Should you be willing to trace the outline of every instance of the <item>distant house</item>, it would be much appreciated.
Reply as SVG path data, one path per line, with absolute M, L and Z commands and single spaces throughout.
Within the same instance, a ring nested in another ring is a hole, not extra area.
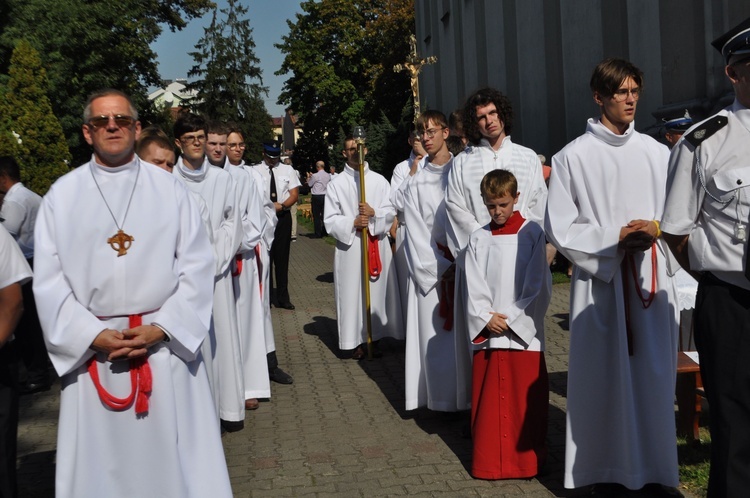
M 165 87 L 157 89 L 148 95 L 148 99 L 154 103 L 157 108 L 162 109 L 166 107 L 171 109 L 172 118 L 176 118 L 177 114 L 184 108 L 188 102 L 194 99 L 196 95 L 196 91 L 192 90 L 187 90 L 187 79 L 176 79 L 174 80 L 164 80 Z

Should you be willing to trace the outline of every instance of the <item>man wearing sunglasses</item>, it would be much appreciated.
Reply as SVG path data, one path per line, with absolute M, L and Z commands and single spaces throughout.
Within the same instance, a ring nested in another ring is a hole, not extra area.
M 67 497 L 112 496 L 232 496 L 211 390 L 200 348 L 210 325 L 214 257 L 195 202 L 176 178 L 141 162 L 133 148 L 141 129 L 136 110 L 128 96 L 116 90 L 104 90 L 91 95 L 84 110 L 83 138 L 93 147 L 92 160 L 59 179 L 43 199 L 36 222 L 34 291 L 49 354 L 62 382 L 57 452 L 56 496 Z
M 596 494 L 645 488 L 644 493 L 658 496 L 678 485 L 674 400 L 677 359 L 678 309 L 670 264 L 659 228 L 665 197 L 668 149 L 649 136 L 635 131 L 635 113 L 644 82 L 642 71 L 626 60 L 611 58 L 598 63 L 589 82 L 593 99 L 601 115 L 588 120 L 585 132 L 552 158 L 546 229 L 547 237 L 574 266 L 570 294 L 570 343 L 565 470 L 565 488 L 578 488 L 594 484 Z
M 203 117 L 190 113 L 179 116 L 174 125 L 175 143 L 181 151 L 173 172 L 189 189 L 202 197 L 208 206 L 213 234 L 213 244 L 215 260 L 215 283 L 213 303 L 213 330 L 216 344 L 207 343 L 204 349 L 204 355 L 214 355 L 212 363 L 215 375 L 215 388 L 218 395 L 219 413 L 224 429 L 231 432 L 241 430 L 244 426 L 245 409 L 240 342 L 232 280 L 232 267 L 242 239 L 242 225 L 236 184 L 229 173 L 221 168 L 211 166 L 205 153 L 205 146 L 207 138 L 207 122 Z M 210 345 L 215 351 L 207 351 Z

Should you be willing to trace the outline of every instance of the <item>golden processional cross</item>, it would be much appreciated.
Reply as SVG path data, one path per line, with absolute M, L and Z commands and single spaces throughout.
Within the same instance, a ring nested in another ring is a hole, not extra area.
M 414 124 L 416 125 L 421 112 L 419 96 L 419 91 L 418 76 L 424 66 L 437 62 L 437 59 L 434 55 L 421 60 L 417 53 L 416 42 L 416 37 L 412 34 L 410 38 L 411 51 L 405 63 L 394 65 L 394 72 L 407 71 L 410 73 L 411 87 L 413 97 L 414 109 Z

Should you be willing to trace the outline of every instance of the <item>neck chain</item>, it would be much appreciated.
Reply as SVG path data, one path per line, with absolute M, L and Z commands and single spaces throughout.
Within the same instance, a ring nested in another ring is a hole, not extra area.
M 137 166 L 135 182 L 129 198 L 125 213 L 123 217 L 122 225 L 117 222 L 116 218 L 107 201 L 95 176 L 93 164 L 90 171 L 95 184 L 118 230 L 116 234 L 108 238 L 107 242 L 113 250 L 117 251 L 117 257 L 126 255 L 134 240 L 132 236 L 124 232 L 122 228 L 126 220 L 132 200 L 137 184 L 140 171 L 140 164 L 136 162 Z

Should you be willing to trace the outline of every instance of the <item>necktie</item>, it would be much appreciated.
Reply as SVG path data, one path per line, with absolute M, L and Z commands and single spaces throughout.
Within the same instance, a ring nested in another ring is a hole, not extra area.
M 270 174 L 270 198 L 272 202 L 277 202 L 277 192 L 274 175 L 273 168 L 269 168 Z

